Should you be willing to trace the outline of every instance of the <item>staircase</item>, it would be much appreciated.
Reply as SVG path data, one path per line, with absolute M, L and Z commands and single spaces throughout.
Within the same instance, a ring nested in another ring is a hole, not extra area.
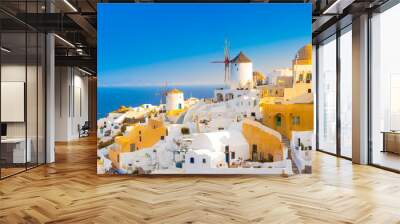
M 300 172 L 295 163 L 294 164 L 294 160 L 292 158 L 292 152 L 290 144 L 290 141 L 286 136 L 282 135 L 282 142 L 286 147 L 288 150 L 288 159 L 290 159 L 292 164 L 292 169 L 294 174 L 300 174 Z

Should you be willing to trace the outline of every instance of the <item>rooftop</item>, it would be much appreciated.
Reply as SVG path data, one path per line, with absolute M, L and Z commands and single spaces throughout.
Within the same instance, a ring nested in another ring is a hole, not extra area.
M 245 56 L 243 52 L 240 52 L 235 58 L 231 60 L 231 63 L 248 63 L 252 61 L 246 56 Z
M 176 94 L 183 93 L 183 92 L 175 88 L 169 91 L 168 92 L 167 94 Z

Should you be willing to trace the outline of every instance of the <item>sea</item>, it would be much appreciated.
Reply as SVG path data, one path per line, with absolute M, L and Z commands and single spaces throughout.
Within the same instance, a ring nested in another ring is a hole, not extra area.
M 98 108 L 97 119 L 101 118 L 106 117 L 108 113 L 117 109 L 123 105 L 129 107 L 135 107 L 139 106 L 143 104 L 148 104 L 159 105 L 162 98 L 162 103 L 165 103 L 165 97 L 161 94 L 165 91 L 165 87 L 159 86 L 146 86 L 144 87 L 98 87 L 97 94 L 98 92 Z M 184 98 L 186 99 L 190 97 L 201 98 L 212 98 L 214 94 L 214 89 L 224 87 L 221 85 L 210 85 L 206 86 L 180 86 L 174 87 L 180 90 L 184 93 Z M 172 87 L 167 89 L 169 90 L 173 88 Z

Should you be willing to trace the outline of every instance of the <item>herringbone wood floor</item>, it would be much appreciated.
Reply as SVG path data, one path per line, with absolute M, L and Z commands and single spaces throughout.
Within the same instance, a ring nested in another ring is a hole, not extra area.
M 96 176 L 96 155 L 95 138 L 86 138 L 85 140 L 57 145 L 57 163 L 40 167 L 10 178 L 0 181 L 0 223 L 179 223 L 375 223 L 400 223 L 400 175 L 367 166 L 352 165 L 350 161 L 340 159 L 321 153 L 315 153 L 313 175 L 300 175 L 287 178 L 276 176 L 220 176 L 152 177 Z

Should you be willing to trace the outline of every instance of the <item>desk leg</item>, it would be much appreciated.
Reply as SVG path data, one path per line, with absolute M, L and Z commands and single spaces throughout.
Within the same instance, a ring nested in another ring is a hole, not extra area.
M 386 137 L 387 137 L 385 133 L 383 133 L 383 148 L 381 152 L 386 152 Z

